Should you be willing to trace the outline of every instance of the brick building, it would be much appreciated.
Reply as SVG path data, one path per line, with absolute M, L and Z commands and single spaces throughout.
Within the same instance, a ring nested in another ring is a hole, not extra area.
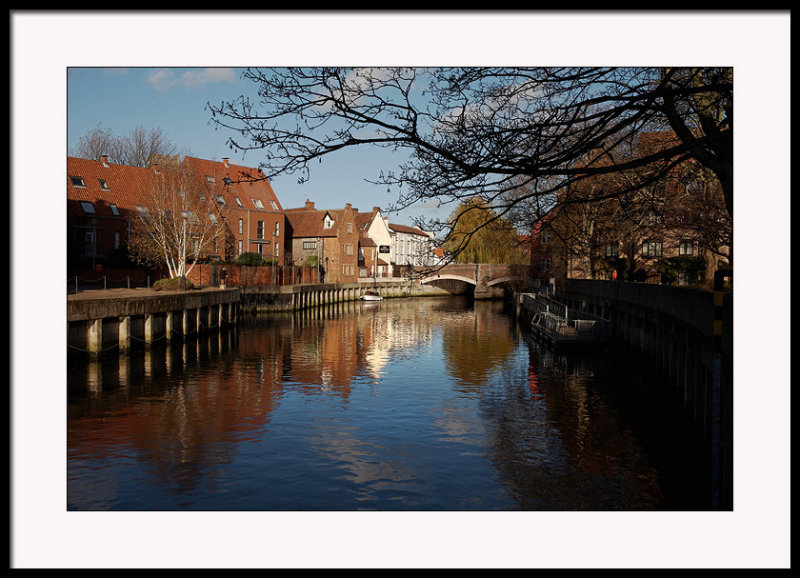
M 357 211 L 348 202 L 343 209 L 317 209 L 314 202 L 306 201 L 305 206 L 285 210 L 288 234 L 290 240 L 291 262 L 297 265 L 311 265 L 316 264 L 320 267 L 323 282 L 334 283 L 356 283 L 358 279 L 358 258 L 359 232 L 356 222 Z
M 183 162 L 193 167 L 194 171 L 203 177 L 206 187 L 206 193 L 217 202 L 227 223 L 228 232 L 225 247 L 217 247 L 216 254 L 223 259 L 230 260 L 245 252 L 258 253 L 264 260 L 272 260 L 278 264 L 285 263 L 286 233 L 286 219 L 279 201 L 270 184 L 259 169 L 233 164 L 226 158 L 221 161 L 212 161 L 186 156 Z
M 561 204 L 539 219 L 531 235 L 531 264 L 533 276 L 546 281 L 553 277 L 592 279 L 612 279 L 684 285 L 709 285 L 715 269 L 728 267 L 732 222 L 726 210 L 718 182 L 694 162 L 687 161 L 670 170 L 667 175 L 634 191 L 615 196 L 608 181 L 595 188 L 602 193 L 603 199 L 596 201 L 582 191 L 585 201 Z M 671 138 L 669 133 L 646 133 L 640 137 L 639 154 L 647 154 Z M 587 189 L 591 190 L 592 181 L 587 181 Z
M 159 186 L 159 178 L 164 172 L 164 165 L 156 165 L 146 168 L 110 163 L 104 155 L 99 161 L 67 157 L 67 266 L 69 278 L 76 275 L 87 277 L 99 266 L 110 275 L 112 270 L 121 275 L 132 270 L 142 272 L 127 257 L 132 226 L 141 212 L 146 212 L 152 201 L 151 191 Z M 188 170 L 203 177 L 198 191 L 192 191 L 217 209 L 210 217 L 222 220 L 225 225 L 225 238 L 212 240 L 202 251 L 202 258 L 229 260 L 246 251 L 261 253 L 265 259 L 281 260 L 284 256 L 286 221 L 279 202 L 273 190 L 257 169 L 230 164 L 226 158 L 219 162 L 187 157 L 182 161 Z M 165 163 L 178 163 L 178 159 L 164 159 Z

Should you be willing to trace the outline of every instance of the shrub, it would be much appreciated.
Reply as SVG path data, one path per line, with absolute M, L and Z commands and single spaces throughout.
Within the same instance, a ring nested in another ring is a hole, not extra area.
M 182 290 L 182 277 L 177 277 L 175 278 L 160 279 L 153 284 L 153 289 L 157 291 L 160 290 Z M 187 278 L 186 281 L 186 289 L 190 289 L 193 288 L 193 284 L 191 280 Z
M 262 257 L 258 253 L 252 252 L 243 252 L 236 258 L 234 262 L 241 265 L 252 266 L 256 266 L 263 265 L 264 261 Z

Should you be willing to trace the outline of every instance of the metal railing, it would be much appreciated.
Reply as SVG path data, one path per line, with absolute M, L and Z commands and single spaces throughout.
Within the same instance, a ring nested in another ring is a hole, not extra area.
M 67 279 L 67 294 L 76 294 L 82 291 L 91 290 L 103 290 L 125 288 L 140 288 L 145 287 L 149 289 L 151 285 L 151 279 L 149 275 L 143 278 L 135 278 L 130 276 L 126 276 L 121 278 L 115 278 L 107 276 L 101 276 L 94 279 L 89 279 L 78 276 Z
M 611 324 L 609 320 L 596 315 L 573 308 L 569 308 L 565 305 L 554 300 L 545 295 L 525 293 L 523 297 L 523 306 L 533 314 L 532 322 L 542 327 L 547 331 L 560 337 L 568 337 L 592 339 L 611 339 Z

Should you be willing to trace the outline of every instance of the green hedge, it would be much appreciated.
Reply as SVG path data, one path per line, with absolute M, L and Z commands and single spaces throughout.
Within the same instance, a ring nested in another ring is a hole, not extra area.
M 175 278 L 161 279 L 155 282 L 152 288 L 157 291 L 160 290 L 180 290 L 183 288 L 181 276 Z M 193 284 L 191 280 L 187 278 L 186 281 L 186 289 L 190 289 L 193 288 Z

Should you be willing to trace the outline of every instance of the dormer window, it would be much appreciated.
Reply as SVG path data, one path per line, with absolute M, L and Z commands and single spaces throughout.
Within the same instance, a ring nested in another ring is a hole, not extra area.
M 214 177 L 211 175 L 205 175 L 205 177 L 206 181 L 210 183 L 214 183 L 216 182 Z
M 324 229 L 329 229 L 333 227 L 334 221 L 330 216 L 331 215 L 326 215 L 324 219 Z
M 120 213 L 116 204 L 114 203 L 110 203 L 109 205 L 112 215 L 116 216 L 120 216 Z
M 252 199 L 253 202 L 256 208 L 263 209 L 263 205 L 260 199 Z
M 81 187 L 85 188 L 86 186 L 85 182 L 83 178 L 79 176 L 70 176 L 70 179 L 73 187 Z
M 239 207 L 243 207 L 243 204 L 241 200 L 237 195 L 236 197 L 234 197 L 236 203 Z
M 83 210 L 85 214 L 96 214 L 96 211 L 94 207 L 93 203 L 86 201 L 81 201 L 80 203 Z
M 279 211 L 278 206 L 275 201 L 270 201 L 270 203 L 274 211 Z
M 147 208 L 139 206 L 136 206 L 136 208 L 141 217 L 145 218 L 149 216 L 149 212 Z
M 103 179 L 98 179 L 100 187 L 103 190 L 109 190 L 109 186 L 107 180 Z
M 223 178 L 223 180 L 225 185 L 232 185 L 233 181 L 228 177 L 227 176 Z
M 224 197 L 221 195 L 216 195 L 216 200 L 218 204 L 224 206 L 226 203 Z

